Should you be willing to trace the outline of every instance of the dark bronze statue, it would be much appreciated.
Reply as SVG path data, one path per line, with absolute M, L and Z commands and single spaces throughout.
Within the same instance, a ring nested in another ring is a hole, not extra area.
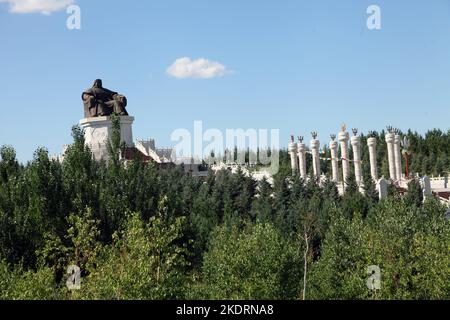
M 125 107 L 127 106 L 127 100 L 125 96 L 121 95 L 116 92 L 111 91 L 107 89 L 102 87 L 102 80 L 96 79 L 94 83 L 92 88 L 89 89 L 82 93 L 82 98 L 84 105 L 85 118 L 93 117 L 106 116 L 113 114 L 124 116 L 128 116 L 128 113 Z

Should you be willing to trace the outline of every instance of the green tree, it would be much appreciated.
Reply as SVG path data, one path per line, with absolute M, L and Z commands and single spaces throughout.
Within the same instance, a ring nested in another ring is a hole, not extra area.
M 423 193 L 422 188 L 419 181 L 415 180 L 413 180 L 408 183 L 408 189 L 404 199 L 406 204 L 409 206 L 421 207 L 423 202 Z
M 176 218 L 172 221 L 167 219 L 164 212 L 166 208 L 163 198 L 160 202 L 160 210 L 158 215 L 151 218 L 147 224 L 142 221 L 139 214 L 135 213 L 130 215 L 125 224 L 123 231 L 114 235 L 112 247 L 106 247 L 101 258 L 97 262 L 98 267 L 89 274 L 84 281 L 81 292 L 77 293 L 79 298 L 98 299 L 179 299 L 184 298 L 187 281 L 185 274 L 186 261 L 185 257 L 187 244 L 179 243 L 184 225 L 184 218 Z
M 241 231 L 235 227 L 229 228 L 225 226 L 219 227 L 214 232 L 209 249 L 204 258 L 203 273 L 203 285 L 196 292 L 204 292 L 204 298 L 215 299 L 295 299 L 299 297 L 299 290 L 302 265 L 299 250 L 297 246 L 283 239 L 272 225 L 258 223 Z
M 273 189 L 269 182 L 265 178 L 259 182 L 259 184 L 257 196 L 254 200 L 252 206 L 252 216 L 256 217 L 256 220 L 263 222 L 274 222 L 273 197 L 272 199 Z

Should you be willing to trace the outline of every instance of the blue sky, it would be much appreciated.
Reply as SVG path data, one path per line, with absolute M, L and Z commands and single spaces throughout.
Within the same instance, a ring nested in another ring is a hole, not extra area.
M 177 128 L 193 130 L 194 120 L 202 120 L 205 128 L 253 128 L 280 129 L 281 145 L 287 145 L 290 133 L 308 135 L 316 129 L 322 142 L 329 142 L 329 134 L 338 132 L 343 122 L 362 131 L 383 129 L 388 123 L 403 129 L 411 128 L 422 133 L 431 128 L 450 129 L 450 0 L 415 1 L 349 0 L 344 1 L 256 0 L 129 1 L 75 0 L 81 9 L 82 30 L 68 30 L 66 26 L 67 14 L 65 9 L 43 14 L 27 7 L 21 11 L 12 7 L 30 0 L 0 0 L 0 144 L 14 145 L 21 161 L 30 160 L 35 149 L 44 145 L 52 153 L 60 153 L 63 144 L 71 143 L 70 128 L 84 115 L 80 95 L 97 78 L 102 78 L 105 86 L 128 96 L 130 114 L 136 117 L 133 129 L 135 138 L 155 138 L 158 146 L 171 146 L 170 135 Z M 205 79 L 178 79 L 167 74 L 166 70 L 178 59 L 183 57 L 208 59 L 222 64 L 228 71 L 220 77 Z M 381 7 L 382 30 L 369 31 L 366 26 L 367 8 L 371 3 Z

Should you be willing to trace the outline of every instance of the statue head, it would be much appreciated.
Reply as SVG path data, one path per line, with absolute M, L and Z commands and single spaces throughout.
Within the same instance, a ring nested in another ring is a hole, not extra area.
M 96 79 L 94 82 L 93 87 L 96 88 L 102 88 L 102 80 L 100 79 Z

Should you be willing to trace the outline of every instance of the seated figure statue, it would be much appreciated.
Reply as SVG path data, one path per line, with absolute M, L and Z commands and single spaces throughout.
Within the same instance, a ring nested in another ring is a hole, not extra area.
M 113 114 L 124 116 L 128 116 L 128 113 L 125 108 L 127 105 L 127 101 L 126 97 L 110 90 L 103 88 L 101 79 L 97 79 L 91 88 L 82 93 L 82 98 L 84 105 L 85 118 L 93 117 L 106 116 Z

